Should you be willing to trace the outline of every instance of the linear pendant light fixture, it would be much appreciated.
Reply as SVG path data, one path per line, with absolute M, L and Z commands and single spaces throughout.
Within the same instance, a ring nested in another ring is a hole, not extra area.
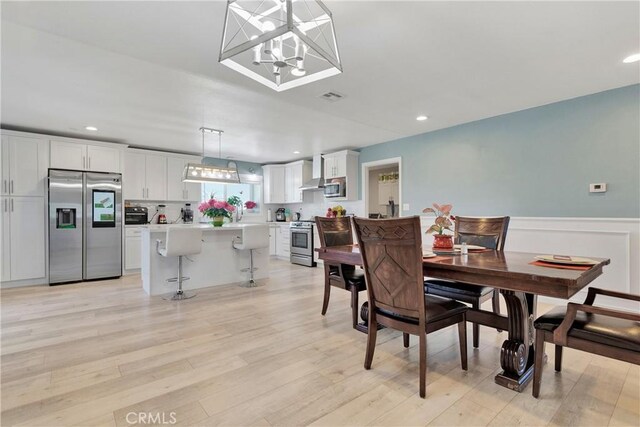
M 341 73 L 342 67 L 339 56 L 332 15 L 328 8 L 319 0 L 228 0 L 219 59 L 220 63 L 279 92 Z
M 188 163 L 185 167 L 182 182 L 209 183 L 222 183 L 227 184 L 232 183 L 236 184 L 241 182 L 235 162 L 229 162 L 227 167 L 209 165 L 205 164 Z M 204 148 L 205 138 L 205 133 L 218 133 L 219 151 L 219 158 L 222 159 L 221 150 L 221 136 L 224 131 L 211 128 L 202 127 L 198 129 L 202 132 L 202 154 L 204 163 L 205 152 Z

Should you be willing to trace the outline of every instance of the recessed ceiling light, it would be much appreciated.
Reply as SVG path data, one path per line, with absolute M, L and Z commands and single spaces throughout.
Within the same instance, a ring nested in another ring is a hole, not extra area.
M 85 130 L 90 131 L 98 131 L 98 128 L 93 126 L 87 126 L 86 125 Z
M 640 61 L 640 53 L 636 53 L 638 54 L 634 54 L 627 57 L 623 60 L 623 63 L 631 63 Z
M 296 151 L 298 150 L 294 151 L 293 150 L 293 154 L 300 154 L 300 151 Z
M 429 118 L 425 115 L 421 115 L 415 118 L 417 119 L 415 120 L 420 121 L 424 121 L 428 119 Z

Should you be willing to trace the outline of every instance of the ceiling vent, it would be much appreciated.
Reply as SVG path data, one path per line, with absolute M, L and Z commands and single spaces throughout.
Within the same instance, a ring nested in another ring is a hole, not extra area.
M 330 102 L 335 102 L 340 100 L 344 98 L 345 96 L 341 94 L 336 92 L 331 91 L 320 95 L 320 98 L 324 99 Z

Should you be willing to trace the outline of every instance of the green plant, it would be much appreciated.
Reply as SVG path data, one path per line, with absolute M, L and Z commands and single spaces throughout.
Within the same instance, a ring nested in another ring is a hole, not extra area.
M 232 196 L 231 196 L 227 199 L 227 203 L 228 203 L 233 206 L 240 207 L 242 206 L 242 201 L 240 197 L 236 195 Z
M 439 234 L 443 235 L 445 230 L 452 231 L 451 227 L 453 226 L 451 219 L 455 219 L 450 213 L 452 209 L 452 204 L 439 205 L 433 202 L 433 208 L 430 207 L 423 209 L 423 213 L 433 213 L 436 217 L 434 224 L 427 230 L 427 233 Z

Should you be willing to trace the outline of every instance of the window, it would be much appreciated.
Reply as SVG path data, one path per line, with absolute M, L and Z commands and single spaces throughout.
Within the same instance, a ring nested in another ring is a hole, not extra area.
M 261 185 L 257 184 L 230 184 L 208 183 L 203 183 L 201 186 L 202 195 L 201 196 L 201 200 L 208 200 L 212 197 L 216 199 L 221 199 L 226 200 L 232 196 L 238 196 L 242 200 L 244 213 L 247 213 L 244 203 L 250 200 L 258 204 L 253 210 L 253 213 L 260 213 L 261 191 Z

